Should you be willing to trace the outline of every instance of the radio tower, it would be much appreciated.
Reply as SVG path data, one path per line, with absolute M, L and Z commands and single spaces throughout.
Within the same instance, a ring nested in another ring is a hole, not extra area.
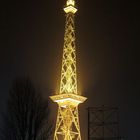
M 86 97 L 80 96 L 78 92 L 77 91 L 77 83 L 76 64 L 76 55 L 75 36 L 75 32 L 74 17 L 77 10 L 75 6 L 75 0 L 67 0 L 66 2 L 66 6 L 64 7 L 64 11 L 66 14 L 66 23 L 65 27 L 64 44 L 63 52 L 62 65 L 61 75 L 60 88 L 60 92 L 55 95 L 50 97 L 52 100 L 58 104 L 58 111 L 56 123 L 56 126 L 54 134 L 54 140 L 81 140 L 80 128 L 78 112 L 78 105 L 86 100 Z

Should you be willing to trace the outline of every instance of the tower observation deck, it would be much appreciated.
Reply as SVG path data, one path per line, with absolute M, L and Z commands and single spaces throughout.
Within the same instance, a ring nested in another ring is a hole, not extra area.
M 75 33 L 75 26 L 74 21 L 75 13 L 77 12 L 77 8 L 75 6 L 75 0 L 67 0 L 64 9 L 65 14 L 66 12 L 66 22 L 65 26 L 64 43 L 63 51 L 62 64 L 61 74 L 60 89 L 59 93 L 53 96 L 50 96 L 51 99 L 58 104 L 58 111 L 56 123 L 56 126 L 54 134 L 54 140 L 81 140 L 80 128 L 78 110 L 78 106 L 79 104 L 84 102 L 87 98 L 80 95 L 77 90 L 77 81 L 76 62 L 76 52 Z

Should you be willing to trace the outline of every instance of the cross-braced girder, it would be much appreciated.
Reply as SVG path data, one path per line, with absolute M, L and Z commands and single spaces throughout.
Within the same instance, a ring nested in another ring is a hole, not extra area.
M 70 13 L 69 13 L 67 14 L 66 15 L 66 24 L 65 28 L 64 43 L 63 53 L 62 66 L 61 76 L 60 89 L 60 94 L 64 93 L 72 93 L 77 94 L 77 83 L 76 66 L 76 52 L 75 39 L 75 35 L 74 18 L 74 14 Z
M 60 140 L 58 139 L 65 140 L 81 140 L 80 129 L 79 123 L 78 112 L 78 107 L 68 106 L 65 107 L 59 106 L 58 111 L 57 118 L 56 127 L 55 131 L 54 140 Z

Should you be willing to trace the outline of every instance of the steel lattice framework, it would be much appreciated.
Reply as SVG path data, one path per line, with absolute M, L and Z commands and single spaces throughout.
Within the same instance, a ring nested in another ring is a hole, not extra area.
M 66 25 L 65 30 L 64 43 L 63 56 L 62 65 L 61 80 L 60 93 L 67 93 L 71 92 L 72 93 L 77 94 L 77 86 L 76 63 L 76 55 L 75 51 L 76 53 L 75 40 L 75 35 L 74 18 L 74 14 L 70 13 L 67 13 L 66 16 Z
M 119 136 L 119 128 L 118 124 L 119 124 L 118 112 L 118 108 L 116 107 L 108 107 L 103 106 L 99 107 L 89 107 L 88 110 L 88 140 L 120 140 L 121 138 Z
M 67 0 L 66 3 L 64 10 L 66 14 L 66 23 L 65 27 L 64 44 L 63 52 L 62 65 L 61 75 L 60 88 L 60 92 L 55 95 L 50 97 L 52 100 L 58 104 L 58 112 L 57 116 L 56 125 L 54 136 L 54 140 L 81 140 L 80 128 L 78 112 L 78 105 L 86 100 L 86 97 L 85 97 L 78 95 L 77 88 L 77 83 L 76 64 L 76 51 L 75 38 L 75 34 L 74 17 L 77 10 L 75 6 L 75 0 Z

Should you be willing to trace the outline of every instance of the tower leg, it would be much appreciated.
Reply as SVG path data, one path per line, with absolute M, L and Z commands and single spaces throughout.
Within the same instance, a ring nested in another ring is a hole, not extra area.
M 59 106 L 58 111 L 56 125 L 54 137 L 54 140 L 81 140 L 80 128 L 79 121 L 78 112 L 78 108 L 77 106 L 75 107 L 68 105 L 65 107 Z

